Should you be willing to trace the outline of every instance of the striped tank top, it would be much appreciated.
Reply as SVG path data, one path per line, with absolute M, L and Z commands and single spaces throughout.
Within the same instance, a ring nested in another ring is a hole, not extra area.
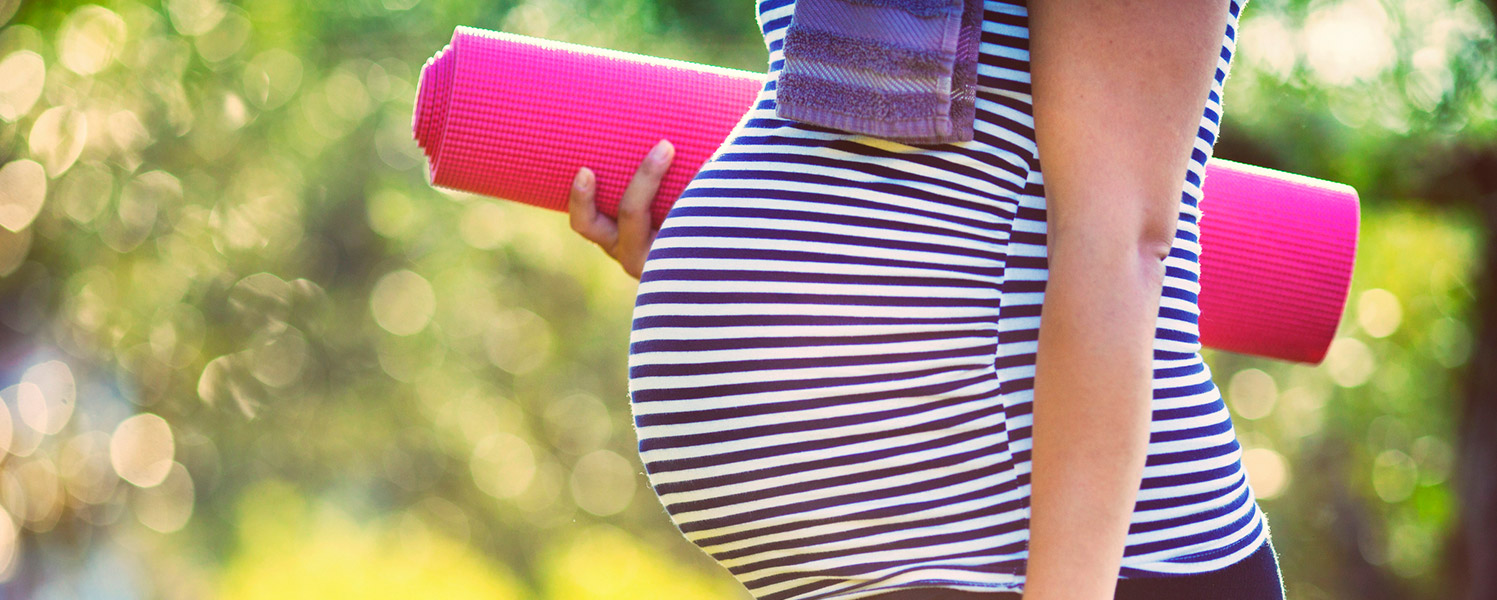
M 856 599 L 904 588 L 935 587 L 977 591 L 1022 591 L 1027 553 L 1033 386 L 1037 333 L 1046 280 L 1046 201 L 1034 136 L 1029 85 L 1027 8 L 1022 2 L 985 0 L 975 140 L 951 144 L 909 145 L 775 118 L 775 79 L 768 78 L 754 104 L 685 190 L 666 218 L 644 266 L 634 310 L 629 359 L 629 389 L 639 451 L 651 485 L 680 533 L 722 565 L 757 598 L 767 600 Z M 1166 269 L 1154 344 L 1152 414 L 1145 469 L 1127 537 L 1120 578 L 1145 578 L 1216 571 L 1246 558 L 1268 539 L 1267 521 L 1248 482 L 1231 417 L 1199 351 L 1197 308 L 1201 184 L 1215 142 L 1242 0 L 1232 0 L 1219 61 L 1182 191 L 1177 231 Z M 781 46 L 795 0 L 757 0 L 772 76 L 783 64 Z

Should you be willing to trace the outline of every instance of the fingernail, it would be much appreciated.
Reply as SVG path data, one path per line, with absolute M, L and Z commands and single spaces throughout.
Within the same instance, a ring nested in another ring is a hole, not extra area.
M 655 163 L 663 163 L 668 156 L 671 145 L 668 140 L 662 139 L 651 151 L 648 158 Z
M 590 187 L 592 180 L 592 175 L 590 170 L 585 167 L 581 167 L 574 178 L 573 187 L 579 191 L 585 191 Z

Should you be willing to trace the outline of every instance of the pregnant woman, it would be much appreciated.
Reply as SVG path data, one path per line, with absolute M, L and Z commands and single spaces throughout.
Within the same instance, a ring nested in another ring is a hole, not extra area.
M 1222 94 L 1234 48 L 1241 0 L 984 2 L 974 140 L 914 146 L 777 118 L 775 80 L 795 0 L 758 0 L 758 19 L 769 50 L 769 78 L 750 111 L 695 177 L 657 231 L 651 231 L 646 210 L 672 157 L 667 141 L 643 163 L 624 195 L 618 223 L 595 212 L 591 171 L 581 170 L 571 204 L 573 229 L 603 246 L 639 283 L 630 350 L 630 393 L 642 462 L 666 511 L 682 533 L 762 600 L 879 599 L 1280 599 L 1284 595 L 1267 522 L 1245 474 L 1232 421 L 1199 351 L 1197 296 L 1201 186 L 1222 113 Z

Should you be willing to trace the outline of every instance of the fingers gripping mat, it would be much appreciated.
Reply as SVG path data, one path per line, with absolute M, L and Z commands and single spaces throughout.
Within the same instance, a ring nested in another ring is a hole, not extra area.
M 413 133 L 428 159 L 430 181 L 434 185 L 565 211 L 572 178 L 583 165 L 596 173 L 599 211 L 616 217 L 618 200 L 647 152 L 662 138 L 671 140 L 677 152 L 652 205 L 652 219 L 658 225 L 690 181 L 752 107 L 766 75 L 501 32 L 459 26 L 448 46 L 431 58 L 422 71 L 413 119 Z M 1360 216 L 1357 192 L 1348 186 L 1213 158 L 1207 165 L 1201 225 L 1201 291 L 1199 297 L 1201 343 L 1217 349 L 1303 362 L 1320 362 L 1335 334 L 1349 290 Z

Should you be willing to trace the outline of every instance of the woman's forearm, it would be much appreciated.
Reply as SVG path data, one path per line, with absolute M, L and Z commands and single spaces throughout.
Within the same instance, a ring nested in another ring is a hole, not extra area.
M 1030 545 L 1025 598 L 1111 599 L 1117 579 L 1126 535 L 1144 464 L 1150 419 L 1151 345 L 1163 274 L 1162 264 L 1151 255 L 1103 245 L 1089 246 L 1084 243 L 1051 245 L 1050 274 L 1041 320 L 1042 324 L 1036 368 L 1031 489 Z
M 1036 363 L 1029 544 L 1025 600 L 1056 598 L 1088 600 L 1112 597 L 1145 459 L 1152 387 L 1152 348 L 1166 257 L 1174 236 L 1185 173 L 1215 69 L 1227 17 L 1227 0 L 1036 0 L 1030 3 L 1031 67 L 1036 134 L 1046 190 L 1049 280 L 1042 310 Z

